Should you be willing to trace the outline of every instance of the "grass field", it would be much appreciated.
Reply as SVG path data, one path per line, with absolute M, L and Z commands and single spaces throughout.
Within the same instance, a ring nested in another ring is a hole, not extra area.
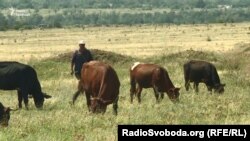
M 57 29 L 10 31 L 0 32 L 0 61 L 11 60 L 18 61 L 32 65 L 37 71 L 43 90 L 54 97 L 45 101 L 44 110 L 36 110 L 32 98 L 29 103 L 30 107 L 29 111 L 23 109 L 12 113 L 9 128 L 0 128 L 0 141 L 18 140 L 41 141 L 46 140 L 50 141 L 75 140 L 100 141 L 98 140 L 113 141 L 117 140 L 117 124 L 250 124 L 250 76 L 250 63 L 248 62 L 250 55 L 250 28 L 249 23 L 241 23 L 239 24 L 220 24 L 198 25 L 148 25 L 126 26 L 94 27 Z M 103 115 L 96 115 L 88 112 L 85 97 L 81 96 L 73 107 L 69 103 L 76 89 L 77 83 L 76 79 L 69 75 L 70 71 L 70 53 L 78 48 L 77 42 L 82 39 L 85 40 L 89 49 L 98 49 L 106 52 L 98 58 L 109 62 L 114 67 L 118 74 L 121 83 L 118 116 L 112 115 L 112 105 L 108 106 L 107 112 Z M 166 96 L 160 103 L 156 103 L 152 89 L 143 90 L 142 95 L 142 103 L 139 105 L 136 99 L 132 105 L 129 100 L 129 77 L 128 68 L 136 60 L 160 64 L 168 70 L 171 79 L 176 87 L 181 87 L 180 103 L 174 104 Z M 199 85 L 200 91 L 197 95 L 193 90 L 186 92 L 184 86 L 183 72 L 182 67 L 183 63 L 190 59 L 200 59 L 209 61 L 215 64 L 218 70 L 222 83 L 226 83 L 225 93 L 221 95 L 215 94 L 210 95 L 203 84 Z M 17 95 L 15 91 L 0 91 L 0 101 L 6 106 L 17 107 Z

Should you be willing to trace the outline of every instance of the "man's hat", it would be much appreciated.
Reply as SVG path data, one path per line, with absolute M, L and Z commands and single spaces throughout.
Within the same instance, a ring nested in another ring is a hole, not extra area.
M 86 43 L 82 40 L 79 41 L 79 46 L 80 44 L 84 44 Z

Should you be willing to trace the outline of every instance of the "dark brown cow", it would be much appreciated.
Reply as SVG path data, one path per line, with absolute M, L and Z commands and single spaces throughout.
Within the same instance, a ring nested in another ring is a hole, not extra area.
M 109 65 L 102 62 L 96 61 L 91 61 L 87 63 L 84 63 L 81 72 L 81 78 L 79 82 L 78 90 L 73 97 L 73 104 L 81 92 L 85 92 L 86 95 L 87 105 L 90 111 L 94 113 L 101 113 L 99 112 L 105 113 L 108 104 L 112 104 L 113 102 L 113 106 L 114 114 L 117 114 L 118 102 L 119 94 L 120 82 L 116 73 L 114 69 Z
M 195 60 L 191 60 L 184 64 L 184 72 L 185 86 L 187 91 L 189 90 L 190 82 L 194 82 L 194 88 L 197 93 L 198 91 L 198 87 L 199 83 L 205 83 L 207 87 L 208 91 L 212 92 L 212 90 L 213 88 L 215 92 L 222 93 L 224 92 L 224 88 L 225 84 L 221 84 L 219 76 L 216 69 L 214 65 L 210 63 L 205 61 Z
M 8 126 L 9 118 L 10 120 L 10 112 L 11 110 L 8 106 L 7 108 L 3 106 L 3 105 L 0 101 L 0 126 L 4 126 L 4 127 Z
M 131 103 L 133 102 L 133 97 L 136 93 L 138 100 L 139 104 L 141 101 L 141 93 L 143 88 L 153 88 L 155 95 L 157 101 L 159 101 L 159 91 L 161 94 L 161 98 L 162 100 L 164 96 L 164 92 L 166 92 L 171 101 L 175 102 L 179 100 L 179 92 L 180 88 L 175 88 L 175 87 L 170 79 L 167 71 L 162 67 L 158 65 L 154 64 L 145 64 L 137 62 L 130 68 L 130 81 L 131 87 L 130 91 Z M 137 90 L 136 88 L 136 84 L 138 84 Z

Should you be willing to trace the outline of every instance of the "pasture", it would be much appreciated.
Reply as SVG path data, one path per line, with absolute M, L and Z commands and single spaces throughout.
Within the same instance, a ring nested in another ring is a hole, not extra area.
M 45 101 L 44 110 L 37 110 L 32 99 L 29 101 L 30 111 L 23 109 L 12 113 L 9 127 L 0 129 L 0 141 L 17 140 L 35 140 L 39 141 L 46 140 L 52 141 L 73 140 L 100 141 L 98 140 L 113 141 L 117 140 L 117 124 L 250 124 L 250 112 L 250 65 L 249 61 L 250 53 L 250 30 L 249 23 L 234 24 L 228 24 L 190 25 L 147 25 L 71 28 L 55 29 L 10 31 L 0 32 L 0 61 L 13 60 L 18 61 L 32 65 L 37 71 L 38 75 L 43 91 L 53 96 L 51 99 Z M 106 61 L 112 65 L 117 72 L 121 83 L 120 92 L 120 98 L 118 104 L 118 116 L 114 116 L 112 112 L 112 107 L 110 104 L 105 115 L 88 113 L 85 96 L 80 96 L 74 106 L 70 105 L 71 100 L 77 86 L 77 80 L 70 75 L 70 56 L 72 52 L 78 48 L 77 42 L 82 39 L 86 41 L 86 47 L 94 52 L 95 58 Z M 166 95 L 160 103 L 157 104 L 152 89 L 142 90 L 142 103 L 139 105 L 136 98 L 131 105 L 130 100 L 129 68 L 133 62 L 138 60 L 141 61 L 160 64 L 166 68 L 173 83 L 177 87 L 181 87 L 180 94 L 180 102 L 174 105 Z M 199 87 L 200 91 L 197 95 L 192 88 L 189 92 L 186 92 L 184 85 L 183 70 L 183 63 L 189 59 L 200 59 L 210 61 L 216 65 L 222 83 L 226 83 L 225 93 L 221 95 L 215 94 L 210 95 L 206 88 L 202 83 Z M 6 106 L 17 107 L 17 96 L 16 91 L 4 91 L 0 90 L 0 101 Z

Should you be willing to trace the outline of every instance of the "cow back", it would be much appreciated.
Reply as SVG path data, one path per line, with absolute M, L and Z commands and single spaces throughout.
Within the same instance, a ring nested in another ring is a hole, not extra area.
M 214 65 L 210 63 L 205 61 L 196 60 L 192 60 L 184 64 L 184 73 L 185 79 L 189 79 L 192 82 L 203 82 L 210 86 L 213 86 L 217 84 L 220 84 L 220 79 L 216 69 Z
M 163 92 L 167 92 L 167 89 L 171 87 L 172 88 L 174 87 L 170 79 L 167 71 L 162 67 L 158 65 L 154 64 L 138 64 L 137 66 L 132 69 L 131 68 L 130 74 L 131 76 L 141 87 L 146 88 L 153 87 L 155 84 L 159 89 L 159 90 Z
M 137 64 L 136 66 L 132 66 L 130 70 L 130 74 L 131 78 L 135 80 L 141 87 L 146 88 L 152 87 L 152 81 L 153 71 L 157 68 L 159 68 L 159 66 L 154 64 Z
M 109 104 L 116 99 L 119 93 L 120 82 L 116 73 L 114 69 L 109 65 L 102 62 L 96 61 L 91 61 L 87 63 L 84 63 L 81 73 L 82 77 L 81 79 L 84 91 L 91 93 L 92 95 L 91 94 L 92 97 L 101 99 L 104 101 L 108 101 L 107 104 Z
M 179 88 L 175 88 L 169 76 L 167 70 L 162 67 L 158 65 L 154 64 L 145 64 L 147 63 L 140 64 L 136 63 L 138 64 L 134 64 L 130 69 L 130 78 L 131 90 L 130 88 L 131 94 L 131 103 L 133 98 L 133 93 L 137 92 L 136 91 L 136 84 L 138 84 L 138 86 L 137 88 L 139 93 L 136 94 L 140 96 L 140 95 L 142 88 L 153 88 L 155 92 L 156 97 L 157 97 L 157 93 L 160 92 L 163 94 L 165 92 L 166 92 L 169 98 L 173 101 L 178 101 L 179 93 Z M 140 98 L 138 98 L 139 100 L 140 103 Z
M 35 69 L 28 65 L 16 62 L 0 62 L 0 89 L 7 90 L 17 90 L 22 93 L 22 97 L 27 97 L 28 94 L 32 95 L 37 108 L 42 106 L 44 101 L 44 97 L 46 96 L 46 98 L 50 98 L 52 96 L 46 95 L 42 92 L 40 83 L 37 76 Z

